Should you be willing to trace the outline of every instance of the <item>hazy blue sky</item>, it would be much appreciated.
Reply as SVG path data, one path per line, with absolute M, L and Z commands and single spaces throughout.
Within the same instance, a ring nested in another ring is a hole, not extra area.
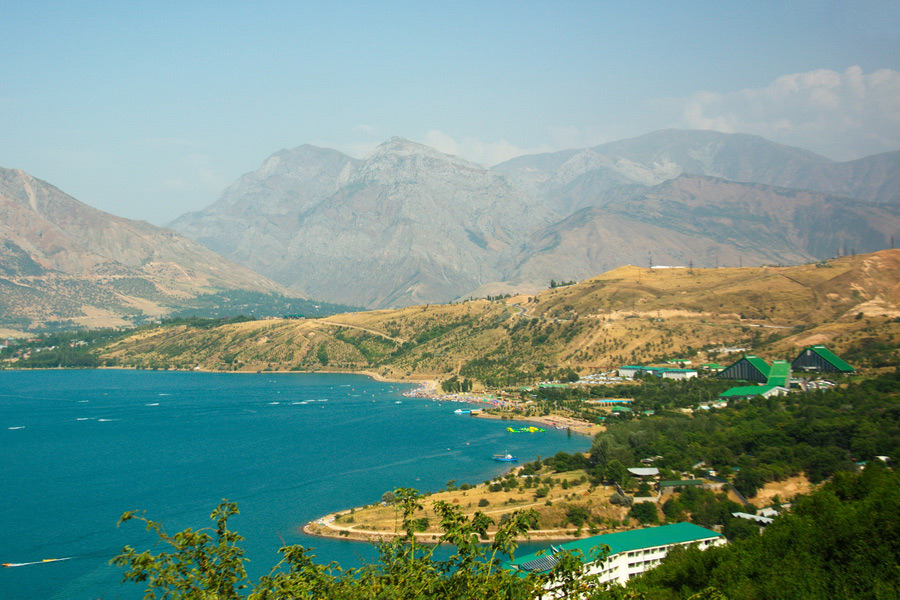
M 843 160 L 900 148 L 900 2 L 775 2 L 463 2 L 57 2 L 0 0 L 0 166 L 25 170 L 89 204 L 117 214 L 160 224 L 215 201 L 222 189 L 279 149 L 312 143 L 360 156 L 395 134 L 489 165 L 522 153 L 588 146 L 668 127 L 704 128 L 755 133 Z

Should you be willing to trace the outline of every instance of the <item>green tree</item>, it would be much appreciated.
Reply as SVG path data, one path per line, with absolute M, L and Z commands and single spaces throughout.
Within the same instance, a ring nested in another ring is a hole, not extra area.
M 630 512 L 630 516 L 636 519 L 643 525 L 658 523 L 658 517 L 656 504 L 651 502 L 638 502 L 633 505 Z
M 119 523 L 140 519 L 169 549 L 154 555 L 151 551 L 139 552 L 127 545 L 111 562 L 125 569 L 124 580 L 146 585 L 145 599 L 235 600 L 242 597 L 252 600 L 293 600 L 297 598 L 383 599 L 438 598 L 453 600 L 480 598 L 519 600 L 535 598 L 549 583 L 569 589 L 582 589 L 582 562 L 565 560 L 548 575 L 529 574 L 525 576 L 500 566 L 503 561 L 514 558 L 518 538 L 537 525 L 537 515 L 532 511 L 517 511 L 506 515 L 490 543 L 483 544 L 493 520 L 480 512 L 467 519 L 457 507 L 445 502 L 434 502 L 434 509 L 440 520 L 445 542 L 456 548 L 446 560 L 435 560 L 434 547 L 416 544 L 414 536 L 422 520 L 415 515 L 422 507 L 422 496 L 416 490 L 401 488 L 394 491 L 398 509 L 403 518 L 404 536 L 378 544 L 379 560 L 359 568 L 343 571 L 334 564 L 320 566 L 302 545 L 281 548 L 282 560 L 254 585 L 247 583 L 242 549 L 237 544 L 244 539 L 227 528 L 228 517 L 238 514 L 237 505 L 224 501 L 210 516 L 216 523 L 214 532 L 185 530 L 173 535 L 167 534 L 161 525 L 134 512 L 125 512 Z
M 628 477 L 627 468 L 619 461 L 614 459 L 608 463 L 605 474 L 606 481 L 614 482 L 623 485 Z

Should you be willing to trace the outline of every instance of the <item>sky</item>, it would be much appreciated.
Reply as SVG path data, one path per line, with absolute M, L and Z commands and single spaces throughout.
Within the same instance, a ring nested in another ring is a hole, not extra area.
M 0 0 L 0 166 L 26 171 L 90 205 L 118 215 L 164 225 L 181 214 L 211 205 L 227 186 L 278 150 L 310 143 L 361 157 L 393 135 L 418 141 L 488 166 L 522 154 L 591 146 L 671 127 L 750 133 L 845 161 L 900 148 L 900 3 L 895 1 L 665 2 L 548 1 L 286 2 L 259 0 L 255 2 L 62 2 Z

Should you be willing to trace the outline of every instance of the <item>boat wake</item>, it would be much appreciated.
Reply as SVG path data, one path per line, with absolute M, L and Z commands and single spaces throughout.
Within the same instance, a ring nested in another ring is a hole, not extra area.
M 43 564 L 62 561 L 72 560 L 75 557 L 63 557 L 59 558 L 44 559 L 40 561 L 27 562 L 19 563 L 2 563 L 2 567 L 6 568 L 10 568 L 27 566 L 39 564 Z

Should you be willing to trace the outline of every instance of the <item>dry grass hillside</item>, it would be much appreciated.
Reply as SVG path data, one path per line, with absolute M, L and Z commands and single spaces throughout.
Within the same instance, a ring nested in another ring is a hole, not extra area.
M 164 326 L 144 330 L 103 350 L 104 357 L 124 365 L 239 370 L 329 370 L 368 371 L 395 378 L 445 378 L 455 374 L 492 385 L 542 379 L 555 369 L 604 370 L 625 363 L 651 363 L 673 358 L 728 361 L 727 348 L 747 348 L 769 358 L 790 357 L 802 346 L 824 342 L 840 353 L 856 347 L 877 347 L 895 353 L 900 339 L 900 249 L 812 264 L 786 267 L 698 269 L 651 269 L 626 266 L 577 284 L 499 301 L 476 300 L 446 305 L 431 305 L 339 315 L 317 320 L 269 320 L 226 325 L 207 329 Z

